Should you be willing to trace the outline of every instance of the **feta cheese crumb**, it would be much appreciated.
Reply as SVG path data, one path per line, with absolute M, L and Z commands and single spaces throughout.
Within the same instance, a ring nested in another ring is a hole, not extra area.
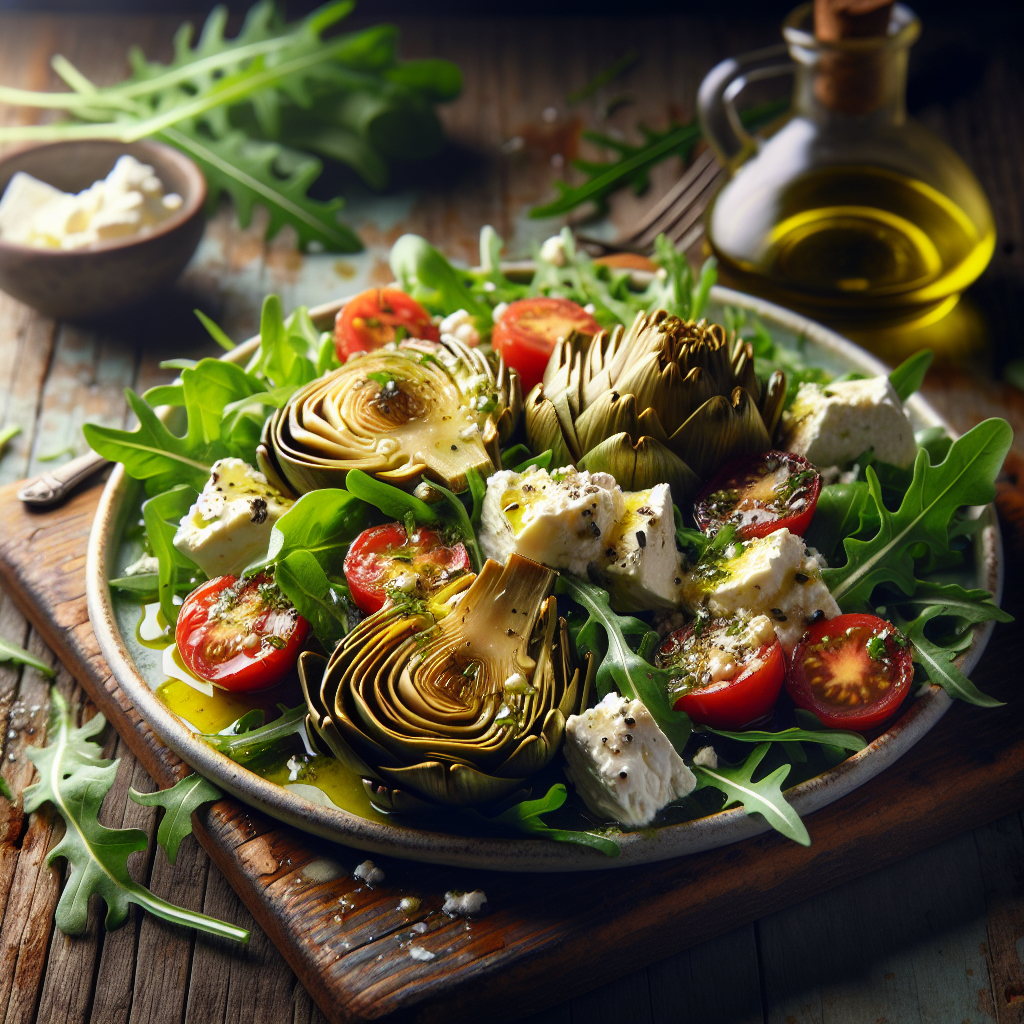
M 151 167 L 124 153 L 117 161 L 108 176 L 78 194 L 65 193 L 21 171 L 13 175 L 0 201 L 0 237 L 7 241 L 39 248 L 71 250 L 118 238 L 145 234 L 182 207 L 183 199 L 175 193 L 165 194 L 163 186 Z
M 442 339 L 446 336 L 452 336 L 457 340 L 469 347 L 479 346 L 481 338 L 475 323 L 475 318 L 464 309 L 460 309 L 446 317 L 440 323 L 439 328 Z
M 418 961 L 429 961 L 437 957 L 435 953 L 422 947 L 411 945 L 408 948 L 408 953 L 411 958 Z
M 618 611 L 633 611 L 675 608 L 679 603 L 682 578 L 681 560 L 677 550 L 670 488 L 668 484 L 659 484 L 649 490 L 624 493 L 625 511 L 608 535 L 602 561 L 602 575 L 612 597 L 612 606 Z
M 173 541 L 175 548 L 198 565 L 209 578 L 227 575 L 240 575 L 249 564 L 266 555 L 273 525 L 294 503 L 270 485 L 264 475 L 236 457 L 218 460 L 211 469 L 211 475 L 197 501 L 182 519 Z
M 567 774 L 588 807 L 597 815 L 614 820 L 627 827 L 639 828 L 648 825 L 665 806 L 691 792 L 697 780 L 640 700 L 630 700 L 611 692 L 599 704 L 580 715 L 571 715 L 566 724 L 566 744 Z
M 563 568 L 580 575 L 585 575 L 589 564 L 601 561 L 606 545 L 606 536 L 626 509 L 623 492 L 610 474 L 590 473 L 569 468 L 549 473 L 542 469 L 531 469 L 521 474 L 504 469 L 488 478 L 482 513 L 481 544 L 487 556 L 504 563 L 512 551 L 555 568 Z
M 366 860 L 357 866 L 353 872 L 353 878 L 360 880 L 371 886 L 379 884 L 384 881 L 385 877 L 383 870 L 376 866 L 372 860 Z
M 717 753 L 712 746 L 708 745 L 699 749 L 693 757 L 692 761 L 693 765 L 699 766 L 715 770 L 718 768 L 718 758 Z
M 769 616 L 785 652 L 790 653 L 810 624 L 820 618 L 831 619 L 840 614 L 840 610 L 821 578 L 821 567 L 817 558 L 807 550 L 802 539 L 783 528 L 763 537 L 746 542 L 736 555 L 721 562 L 709 580 L 700 565 L 684 577 L 682 588 L 683 601 L 693 613 L 708 612 L 713 616 L 751 618 Z
M 492 318 L 495 323 L 499 321 L 510 306 L 507 302 L 499 302 L 493 309 L 492 314 Z
M 564 240 L 560 235 L 550 237 L 543 242 L 540 248 L 539 255 L 540 259 L 546 262 L 560 267 L 566 265 L 567 259 Z
M 801 383 L 791 410 L 784 417 L 783 449 L 803 456 L 816 465 L 828 467 L 847 463 L 870 449 L 877 460 L 901 467 L 909 466 L 915 459 L 917 450 L 912 427 L 903 409 L 902 403 L 888 378 L 884 375 L 861 380 L 844 381 L 823 386 L 815 383 Z
M 159 561 L 157 557 L 149 555 L 143 555 L 139 559 L 128 566 L 124 570 L 124 575 L 129 577 L 142 574 L 157 573 L 159 569 Z
M 596 311 L 596 306 L 592 303 L 587 303 L 583 308 L 586 313 L 593 315 Z
M 482 890 L 475 890 L 470 892 L 450 891 L 446 892 L 442 911 L 451 917 L 460 916 L 472 916 L 478 914 L 487 901 L 486 893 Z

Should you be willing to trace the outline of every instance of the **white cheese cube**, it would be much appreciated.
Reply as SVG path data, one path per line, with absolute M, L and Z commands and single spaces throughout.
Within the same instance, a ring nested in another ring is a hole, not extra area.
M 32 231 L 33 220 L 37 211 L 64 195 L 60 190 L 35 178 L 27 173 L 19 171 L 12 176 L 0 200 L 0 238 L 18 244 L 27 244 Z
M 676 547 L 675 528 L 670 490 L 668 484 L 658 484 L 650 490 L 624 493 L 625 511 L 609 535 L 604 554 L 606 562 L 602 575 L 612 596 L 613 607 L 620 611 L 635 611 L 672 608 L 679 604 L 682 572 L 679 554 Z
M 812 621 L 822 618 L 831 619 L 841 612 L 821 578 L 819 560 L 807 551 L 802 539 L 781 528 L 765 537 L 745 542 L 740 552 L 711 565 L 699 565 L 684 577 L 682 589 L 684 601 L 692 612 L 724 617 L 766 615 L 771 619 L 783 648 L 790 653 Z
M 588 565 L 603 560 L 607 538 L 626 508 L 622 491 L 610 474 L 581 472 L 569 467 L 549 474 L 546 470 L 532 469 L 520 475 L 506 470 L 489 477 L 482 512 L 481 545 L 488 557 L 504 563 L 512 551 L 556 569 L 566 569 L 578 575 L 586 575 Z
M 475 318 L 464 309 L 460 309 L 444 318 L 439 325 L 439 330 L 443 339 L 445 335 L 452 335 L 459 341 L 469 347 L 479 346 L 481 339 L 480 334 L 476 326 Z
M 886 375 L 862 380 L 845 381 L 824 386 L 812 383 L 802 383 L 792 408 L 785 416 L 783 449 L 802 455 L 815 465 L 825 467 L 844 464 L 871 449 L 876 459 L 900 467 L 909 466 L 914 460 L 917 450 L 911 425 L 903 410 L 902 403 Z
M 630 701 L 615 693 L 606 696 L 599 704 L 580 715 L 573 715 L 567 720 L 565 749 L 568 776 L 590 810 L 602 817 L 612 819 L 627 827 L 640 828 L 650 824 L 661 809 L 694 790 L 696 779 L 640 700 Z
M 197 501 L 182 519 L 173 541 L 175 547 L 199 566 L 207 576 L 240 575 L 249 564 L 266 555 L 273 525 L 293 504 L 269 484 L 265 476 L 240 459 L 226 458 L 213 464 L 211 475 Z

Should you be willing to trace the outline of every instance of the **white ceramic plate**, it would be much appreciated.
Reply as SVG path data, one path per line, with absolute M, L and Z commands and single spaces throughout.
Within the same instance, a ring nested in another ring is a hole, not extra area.
M 90 618 L 103 653 L 117 681 L 141 715 L 163 741 L 196 770 L 244 802 L 301 829 L 364 851 L 450 865 L 527 872 L 613 869 L 656 861 L 723 846 L 768 830 L 765 820 L 736 808 L 684 823 L 624 834 L 619 840 L 622 855 L 613 859 L 586 847 L 540 840 L 469 837 L 371 821 L 330 805 L 317 803 L 248 771 L 195 737 L 190 728 L 158 699 L 154 690 L 164 678 L 158 658 L 135 639 L 135 618 L 115 609 L 107 579 L 119 576 L 134 553 L 123 543 L 124 525 L 137 511 L 142 489 L 117 465 L 103 493 L 90 538 L 87 563 L 87 595 Z M 888 731 L 838 766 L 787 791 L 787 798 L 803 817 L 847 794 L 888 767 L 924 735 L 948 709 L 953 699 L 934 685 L 922 696 L 909 699 L 907 709 Z M 886 367 L 858 346 L 805 317 L 759 299 L 717 286 L 711 293 L 710 319 L 724 305 L 742 307 L 768 323 L 778 344 L 803 345 L 805 358 L 837 374 L 854 370 L 872 374 L 888 372 Z M 991 590 L 998 602 L 1002 588 L 1002 552 L 994 511 L 990 506 L 975 510 L 984 523 L 975 535 L 974 563 L 962 582 Z M 994 626 L 990 622 L 976 625 L 971 645 L 959 663 L 968 674 L 978 661 Z M 947 423 L 922 399 L 914 395 L 906 405 L 915 429 Z M 311 311 L 321 329 L 330 329 L 341 301 Z M 259 341 L 254 339 L 225 358 L 245 359 Z

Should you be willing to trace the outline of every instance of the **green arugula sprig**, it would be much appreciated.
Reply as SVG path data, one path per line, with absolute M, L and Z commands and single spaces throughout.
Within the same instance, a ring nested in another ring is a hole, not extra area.
M 246 765 L 276 745 L 293 736 L 306 736 L 305 722 L 308 711 L 306 704 L 290 709 L 279 703 L 280 717 L 263 726 L 261 718 L 245 716 L 233 725 L 232 731 L 212 734 L 198 734 L 198 737 L 239 764 Z M 253 726 L 246 730 L 243 723 Z
M 695 765 L 692 769 L 697 778 L 697 789 L 714 788 L 725 794 L 724 808 L 739 803 L 748 815 L 758 813 L 776 830 L 801 845 L 808 846 L 811 841 L 806 827 L 795 810 L 784 798 L 781 787 L 791 770 L 791 765 L 784 763 L 756 782 L 752 777 L 772 744 L 765 742 L 758 744 L 742 764 L 735 766 L 721 765 L 717 768 Z
M 633 617 L 619 615 L 611 610 L 609 593 L 593 584 L 569 574 L 563 574 L 558 580 L 558 588 L 568 593 L 587 613 L 588 617 L 577 636 L 577 646 L 601 655 L 597 643 L 597 629 L 603 630 L 607 643 L 607 649 L 599 665 L 594 681 L 599 699 L 616 690 L 628 699 L 639 699 L 647 709 L 678 752 L 682 753 L 691 731 L 690 718 L 683 712 L 674 710 L 669 700 L 667 688 L 672 676 L 670 671 L 656 668 L 635 651 L 628 641 L 628 636 L 645 638 L 652 632 L 647 624 Z
M 178 850 L 183 839 L 192 833 L 192 813 L 204 804 L 218 800 L 223 796 L 220 790 L 200 774 L 192 774 L 182 779 L 171 788 L 150 793 L 141 793 L 133 788 L 129 788 L 129 796 L 136 803 L 147 806 L 158 806 L 164 809 L 157 835 L 158 843 L 165 851 L 169 864 L 175 865 Z
M 48 678 L 53 678 L 55 674 L 53 668 L 30 652 L 6 639 L 0 637 L 0 663 L 23 664 L 36 669 Z
M 90 740 L 103 730 L 106 720 L 99 714 L 78 729 L 72 725 L 68 706 L 58 691 L 51 690 L 53 721 L 47 746 L 30 748 L 26 752 L 39 771 L 39 781 L 24 790 L 24 811 L 30 813 L 49 801 L 65 822 L 65 835 L 47 856 L 48 864 L 63 856 L 68 862 L 70 873 L 55 912 L 56 925 L 67 935 L 81 934 L 86 930 L 89 899 L 98 894 L 108 906 L 104 925 L 110 930 L 124 923 L 132 903 L 169 922 L 241 942 L 248 942 L 249 931 L 205 915 L 176 906 L 159 898 L 131 878 L 127 864 L 130 854 L 147 849 L 147 834 L 139 829 L 109 829 L 97 820 L 102 801 L 114 782 L 119 762 L 102 759 L 100 746 Z
M 590 831 L 560 829 L 548 826 L 543 821 L 541 816 L 559 809 L 566 802 L 567 792 L 564 784 L 554 784 L 544 796 L 536 799 L 520 801 L 498 815 L 491 817 L 474 812 L 474 816 L 490 825 L 512 829 L 558 842 L 564 842 L 591 847 L 610 857 L 618 857 L 621 851 L 617 843 L 606 837 Z

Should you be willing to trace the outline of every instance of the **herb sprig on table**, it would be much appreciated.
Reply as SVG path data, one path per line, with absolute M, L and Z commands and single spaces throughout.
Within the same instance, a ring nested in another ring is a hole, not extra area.
M 462 89 L 458 67 L 443 60 L 400 61 L 397 56 L 397 29 L 389 24 L 324 38 L 354 8 L 351 0 L 331 2 L 289 25 L 272 0 L 260 0 L 248 13 L 240 33 L 232 39 L 224 38 L 228 10 L 220 5 L 211 12 L 194 46 L 191 24 L 184 24 L 174 36 L 174 57 L 168 65 L 148 61 L 137 48 L 129 54 L 132 76 L 116 86 L 99 88 L 61 55 L 54 58 L 53 67 L 73 92 L 51 93 L 0 87 L 0 104 L 66 111 L 74 120 L 44 125 L 20 124 L 0 127 L 0 142 L 108 138 L 128 143 L 149 136 L 171 144 L 195 160 L 206 175 L 211 211 L 225 192 L 232 198 L 242 227 L 248 225 L 257 204 L 269 210 L 268 239 L 287 224 L 295 228 L 300 245 L 345 252 L 363 248 L 355 232 L 338 221 L 341 197 L 324 202 L 307 193 L 322 171 L 322 157 L 347 165 L 374 189 L 386 187 L 394 162 L 422 160 L 438 153 L 444 136 L 433 105 L 455 98 Z

